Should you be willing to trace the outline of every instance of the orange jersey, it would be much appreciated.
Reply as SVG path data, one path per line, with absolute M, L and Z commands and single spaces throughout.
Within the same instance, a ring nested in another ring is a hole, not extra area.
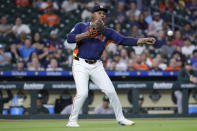
M 180 67 L 172 68 L 174 67 L 169 66 L 164 70 L 169 71 L 176 70 L 180 70 Z
M 140 64 L 134 63 L 134 66 L 133 66 L 135 70 L 148 70 L 148 66 L 145 64 Z
M 25 6 L 29 5 L 30 3 L 30 1 L 28 0 L 15 0 L 16 4 L 16 5 L 20 5 L 24 7 Z
M 43 24 L 47 24 L 51 26 L 51 25 L 58 24 L 59 20 L 59 16 L 55 14 L 44 14 L 40 16 L 40 22 L 45 23 Z

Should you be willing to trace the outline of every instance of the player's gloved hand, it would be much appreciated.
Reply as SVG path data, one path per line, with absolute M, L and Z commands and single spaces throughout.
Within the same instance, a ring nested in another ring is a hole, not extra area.
M 89 36 L 90 38 L 94 38 L 99 35 L 103 34 L 105 27 L 104 22 L 102 20 L 98 19 L 98 21 L 97 19 L 95 23 L 90 25 L 88 30 L 89 32 Z
M 156 38 L 139 38 L 137 42 L 137 45 L 142 46 L 140 45 L 147 44 L 154 44 L 156 40 L 154 39 Z

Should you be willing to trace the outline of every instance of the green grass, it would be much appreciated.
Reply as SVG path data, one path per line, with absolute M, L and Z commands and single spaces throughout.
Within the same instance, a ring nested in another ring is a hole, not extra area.
M 166 119 L 167 118 L 161 119 L 163 118 L 157 119 L 150 119 L 146 118 L 148 119 L 133 119 L 136 123 L 136 125 L 132 126 L 119 126 L 115 120 L 116 119 L 95 119 L 79 120 L 80 127 L 78 128 L 69 128 L 65 126 L 67 121 L 63 120 L 0 120 L 0 131 L 197 131 L 197 118 L 182 118 L 174 119 L 176 118 Z

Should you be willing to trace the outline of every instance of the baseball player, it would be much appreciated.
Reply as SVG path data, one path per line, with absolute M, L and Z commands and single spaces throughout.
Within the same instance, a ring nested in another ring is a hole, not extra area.
M 122 111 L 122 107 L 120 103 L 119 99 L 112 83 L 105 71 L 101 60 L 100 59 L 103 51 L 110 42 L 120 45 L 131 46 L 136 46 L 144 44 L 149 44 L 155 46 L 155 38 L 139 38 L 139 39 L 128 37 L 123 36 L 119 34 L 114 30 L 110 28 L 105 28 L 103 20 L 104 21 L 106 17 L 107 9 L 99 5 L 95 5 L 92 10 L 92 22 L 83 22 L 77 23 L 68 35 L 67 39 L 68 43 L 77 43 L 75 48 L 73 51 L 73 64 L 72 69 L 77 91 L 76 95 L 73 101 L 73 106 L 71 114 L 69 118 L 69 121 L 66 126 L 69 127 L 79 127 L 79 124 L 77 122 L 79 113 L 82 106 L 84 102 L 88 95 L 88 82 L 90 78 L 109 98 L 111 104 L 114 110 L 117 122 L 121 125 L 134 125 L 134 122 L 125 118 Z

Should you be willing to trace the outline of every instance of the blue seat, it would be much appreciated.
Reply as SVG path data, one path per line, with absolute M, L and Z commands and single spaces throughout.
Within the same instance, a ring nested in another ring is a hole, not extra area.
M 54 105 L 44 105 L 45 108 L 47 108 L 50 114 L 54 114 Z
M 189 105 L 188 110 L 189 115 L 190 114 L 193 113 L 197 113 L 197 105 Z
M 10 114 L 13 115 L 22 115 L 24 112 L 24 107 L 20 107 L 14 106 L 15 107 L 10 107 Z
M 3 115 L 8 115 L 8 113 L 9 109 L 5 108 L 3 110 Z

